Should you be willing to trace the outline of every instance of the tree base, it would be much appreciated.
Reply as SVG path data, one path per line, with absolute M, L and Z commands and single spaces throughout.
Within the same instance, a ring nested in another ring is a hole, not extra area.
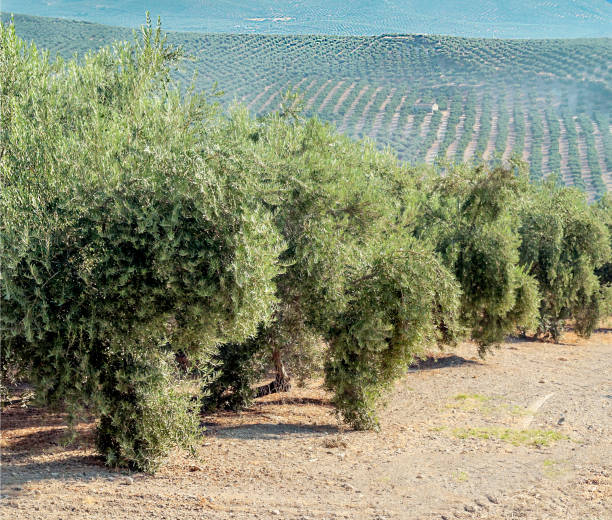
M 278 379 L 278 378 L 268 384 L 260 386 L 256 390 L 256 396 L 257 398 L 265 396 L 270 394 L 282 392 L 287 392 L 291 390 L 291 383 L 288 378 L 282 379 Z

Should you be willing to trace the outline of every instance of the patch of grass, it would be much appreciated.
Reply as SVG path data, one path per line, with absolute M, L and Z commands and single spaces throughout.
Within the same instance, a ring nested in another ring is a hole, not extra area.
M 433 427 L 428 430 L 431 432 L 439 432 L 443 431 L 448 428 L 445 426 L 441 426 L 437 427 Z
M 534 412 L 531 411 L 525 408 L 518 405 L 504 405 L 503 408 L 505 408 L 511 415 L 516 416 L 525 416 L 534 415 Z
M 464 482 L 468 481 L 469 477 L 468 473 L 464 471 L 458 471 L 460 472 L 455 472 L 453 475 L 454 479 L 459 482 Z
M 543 462 L 543 472 L 544 476 L 550 479 L 554 479 L 560 477 L 567 472 L 567 463 L 564 461 L 557 461 L 550 459 L 545 459 Z
M 491 399 L 492 398 L 481 394 L 469 393 L 460 393 L 453 397 L 457 401 L 475 400 L 481 402 L 485 402 Z
M 504 403 L 496 403 L 492 402 L 495 398 L 481 394 L 471 393 L 461 393 L 453 396 L 453 402 L 447 405 L 448 408 L 460 409 L 464 411 L 472 411 L 477 410 L 486 415 L 491 415 L 495 413 L 502 414 L 508 413 L 513 416 L 524 416 L 533 415 L 533 413 L 522 406 Z
M 475 428 L 456 428 L 452 432 L 455 437 L 462 439 L 472 438 L 490 440 L 500 440 L 518 446 L 522 445 L 539 447 L 544 446 L 548 446 L 552 443 L 557 441 L 569 439 L 569 437 L 561 433 L 554 430 L 541 430 L 537 429 L 517 430 L 508 428 L 494 427 L 479 427 Z
M 445 407 L 467 411 L 479 410 L 478 411 L 488 415 L 494 412 L 496 408 L 487 403 L 493 398 L 485 395 L 473 393 L 459 393 L 453 397 L 453 401 Z

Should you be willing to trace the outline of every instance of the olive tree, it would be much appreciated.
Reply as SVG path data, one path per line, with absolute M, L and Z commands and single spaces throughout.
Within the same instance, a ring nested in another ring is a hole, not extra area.
M 277 260 L 284 246 L 269 212 L 259 201 L 257 181 L 217 139 L 224 122 L 202 96 L 188 92 L 182 96 L 169 80 L 169 66 L 181 53 L 167 45 L 159 30 L 146 25 L 139 40 L 90 53 L 80 61 L 50 61 L 48 56 L 17 38 L 13 25 L 0 26 L 1 117 L 0 168 L 3 184 L 0 196 L 2 358 L 13 359 L 36 386 L 39 399 L 47 403 L 65 403 L 72 412 L 84 407 L 99 416 L 97 446 L 109 463 L 154 470 L 172 446 L 189 442 L 198 433 L 198 411 L 180 384 L 173 355 L 179 350 L 206 364 L 220 342 L 243 342 L 270 318 L 276 299 L 273 279 L 281 272 Z
M 519 164 L 510 167 L 481 165 L 474 167 L 465 165 L 449 167 L 445 175 L 440 178 L 435 170 L 424 177 L 420 209 L 422 220 L 415 230 L 416 235 L 432 243 L 444 260 L 445 265 L 453 272 L 461 288 L 461 321 L 471 337 L 479 346 L 482 355 L 489 346 L 500 343 L 506 336 L 519 328 L 529 327 L 534 323 L 539 297 L 535 281 L 519 264 L 519 249 L 518 222 L 516 208 L 527 188 L 527 179 Z
M 588 337 L 596 326 L 602 312 L 603 297 L 601 284 L 595 271 L 609 261 L 611 253 L 609 231 L 598 210 L 589 206 L 584 193 L 574 188 L 568 188 L 561 185 L 559 179 L 553 177 L 534 187 L 522 204 L 520 232 L 521 239 L 520 254 L 521 265 L 537 280 L 542 299 L 539 308 L 539 333 L 549 336 L 555 341 L 559 340 L 568 319 L 574 319 L 577 333 Z
M 595 271 L 600 283 L 602 295 L 601 304 L 601 311 L 602 317 L 612 316 L 612 255 L 610 255 L 606 261 L 599 267 Z M 610 248 L 612 252 L 612 194 L 608 193 L 598 201 L 594 208 L 596 214 L 598 219 L 605 223 L 610 237 Z
M 606 225 L 611 241 L 610 245 L 612 249 L 612 194 L 608 193 L 596 203 L 593 209 L 597 218 Z M 603 286 L 612 286 L 612 257 L 607 257 L 601 266 L 597 268 L 596 273 L 600 281 Z
M 376 426 L 376 406 L 391 383 L 424 348 L 454 338 L 458 290 L 451 274 L 432 250 L 410 235 L 402 225 L 407 219 L 388 179 L 410 173 L 391 153 L 378 151 L 372 143 L 351 141 L 315 119 L 303 121 L 291 115 L 276 114 L 257 121 L 250 119 L 243 109 L 236 109 L 232 114 L 234 148 L 243 150 L 245 159 L 263 182 L 262 201 L 273 213 L 276 227 L 288 246 L 280 257 L 285 269 L 276 279 L 278 306 L 272 322 L 261 329 L 254 342 L 273 357 L 277 377 L 268 390 L 288 389 L 288 372 L 283 361 L 294 352 L 303 353 L 327 345 L 324 355 L 327 387 L 335 393 L 334 402 L 345 419 L 354 426 L 364 428 Z M 253 368 L 253 362 L 243 356 L 255 346 L 249 340 L 242 349 L 230 344 L 221 350 L 230 356 L 223 361 L 236 372 L 214 391 L 212 401 L 227 398 L 227 389 L 239 394 L 245 386 L 232 386 L 239 373 Z M 405 183 L 404 200 L 409 198 L 410 187 Z M 446 332 L 436 326 L 446 319 Z M 413 186 L 412 197 L 419 197 Z

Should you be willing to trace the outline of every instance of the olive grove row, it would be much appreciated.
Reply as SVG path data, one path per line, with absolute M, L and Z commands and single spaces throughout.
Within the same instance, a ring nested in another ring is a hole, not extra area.
M 275 113 L 256 120 L 239 105 L 226 114 L 192 89 L 180 89 L 171 81 L 170 67 L 181 55 L 148 23 L 139 39 L 99 50 L 80 61 L 56 61 L 16 37 L 13 25 L 0 25 L 1 128 L 0 135 L 1 340 L 2 378 L 19 375 L 34 385 L 40 402 L 64 406 L 74 418 L 83 410 L 98 417 L 96 446 L 108 463 L 154 471 L 173 446 L 196 446 L 201 407 L 244 407 L 256 394 L 257 364 L 270 364 L 278 375 L 267 391 L 287 389 L 292 373 L 321 370 L 339 414 L 355 428 L 377 428 L 377 409 L 393 381 L 429 349 L 471 338 L 483 353 L 520 329 L 558 339 L 568 319 L 583 336 L 591 334 L 609 301 L 611 204 L 609 197 L 590 207 L 583 194 L 552 179 L 531 186 L 519 161 L 510 167 L 454 166 L 441 178 L 433 168 L 409 166 L 367 141 L 355 142 L 315 119 L 303 120 L 289 97 Z M 202 392 L 194 396 L 184 378 L 197 376 Z

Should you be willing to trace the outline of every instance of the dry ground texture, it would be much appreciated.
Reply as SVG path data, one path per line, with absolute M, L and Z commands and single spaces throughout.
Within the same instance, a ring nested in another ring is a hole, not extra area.
M 337 421 L 319 382 L 283 395 L 270 395 L 242 414 L 221 414 L 202 418 L 206 429 L 197 462 L 178 452 L 157 476 L 107 470 L 95 456 L 92 447 L 93 423 L 80 424 L 77 444 L 63 446 L 65 431 L 61 415 L 14 403 L 4 410 L 2 420 L 2 481 L 1 518 L 14 519 L 293 519 L 549 519 L 612 520 L 612 330 L 606 329 L 584 342 L 569 335 L 561 345 L 512 340 L 484 361 L 476 357 L 474 345 L 463 345 L 451 354 L 439 354 L 416 366 L 396 387 L 382 416 L 381 432 L 352 432 Z

